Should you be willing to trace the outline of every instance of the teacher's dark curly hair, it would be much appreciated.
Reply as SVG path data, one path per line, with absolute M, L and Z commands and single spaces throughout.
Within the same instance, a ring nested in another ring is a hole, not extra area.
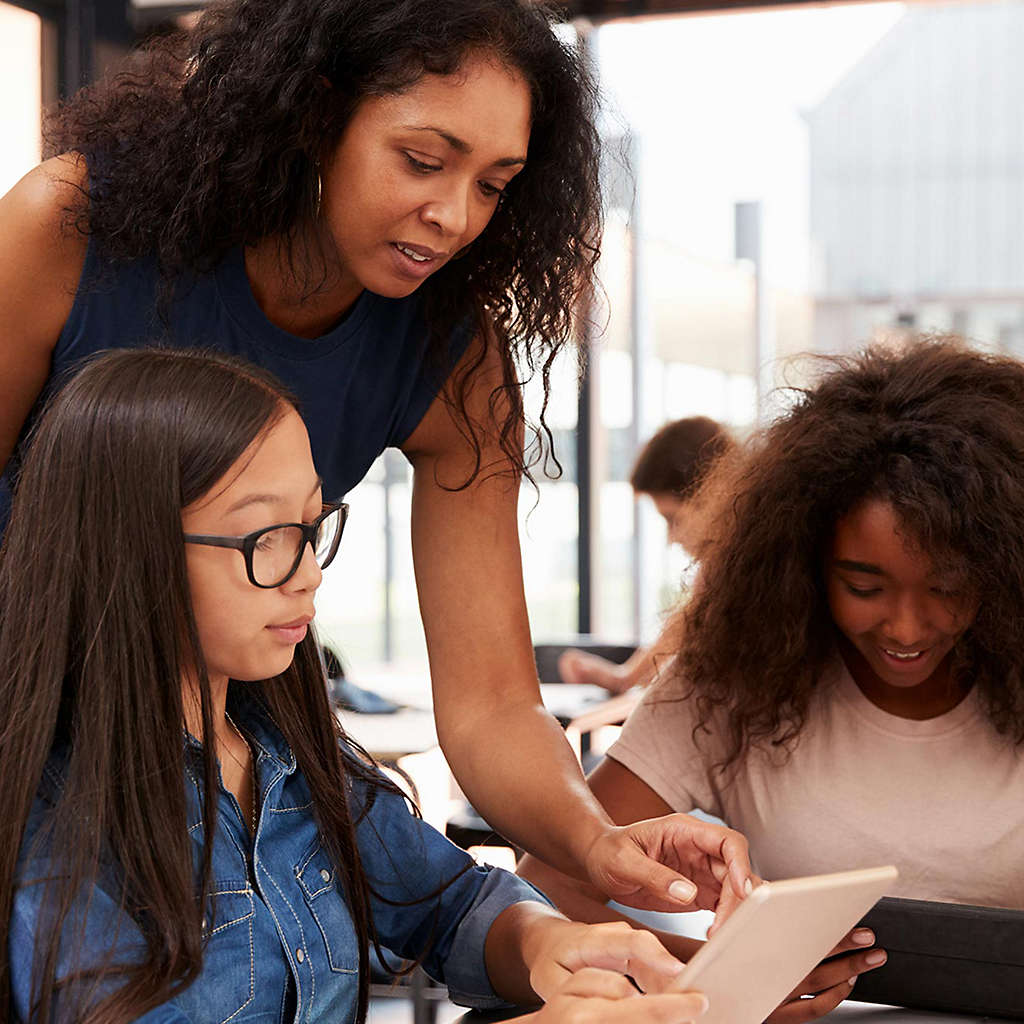
M 209 6 L 190 35 L 161 42 L 105 82 L 81 91 L 52 115 L 47 128 L 47 152 L 84 155 L 90 172 L 87 193 L 71 215 L 77 228 L 101 238 L 107 257 L 126 260 L 154 253 L 167 281 L 213 268 L 231 248 L 273 237 L 282 238 L 296 276 L 315 291 L 318 279 L 317 262 L 297 258 L 301 228 L 316 216 L 319 160 L 336 145 L 361 99 L 400 92 L 427 74 L 456 73 L 468 55 L 484 53 L 523 76 L 533 96 L 531 132 L 527 164 L 510 184 L 490 222 L 463 257 L 439 269 L 422 287 L 431 334 L 431 359 L 442 365 L 452 328 L 471 317 L 480 325 L 484 346 L 445 391 L 481 460 L 480 428 L 464 415 L 469 382 L 491 346 L 497 346 L 504 370 L 502 384 L 491 394 L 490 409 L 503 454 L 514 472 L 527 471 L 535 458 L 523 458 L 521 376 L 540 373 L 546 401 L 553 361 L 573 337 L 573 313 L 592 290 L 600 239 L 599 146 L 594 120 L 596 90 L 575 49 L 558 39 L 544 6 L 523 0 L 232 0 Z

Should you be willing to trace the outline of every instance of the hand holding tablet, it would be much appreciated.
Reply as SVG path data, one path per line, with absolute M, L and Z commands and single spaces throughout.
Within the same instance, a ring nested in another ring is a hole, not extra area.
M 672 991 L 700 991 L 707 996 L 711 1007 L 701 1020 L 707 1024 L 760 1024 L 834 947 L 860 918 L 891 887 L 899 872 L 892 866 L 762 883 L 695 955 L 671 986 Z

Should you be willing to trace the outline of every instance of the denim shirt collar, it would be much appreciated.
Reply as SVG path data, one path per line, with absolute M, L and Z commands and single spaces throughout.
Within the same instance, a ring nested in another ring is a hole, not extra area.
M 262 701 L 250 691 L 248 684 L 231 681 L 228 687 L 226 710 L 236 724 L 244 730 L 246 737 L 255 744 L 257 761 L 269 759 L 282 774 L 291 775 L 297 770 L 297 761 L 290 746 L 274 722 Z M 202 764 L 202 743 L 187 730 L 183 730 L 183 740 L 185 747 L 187 764 Z

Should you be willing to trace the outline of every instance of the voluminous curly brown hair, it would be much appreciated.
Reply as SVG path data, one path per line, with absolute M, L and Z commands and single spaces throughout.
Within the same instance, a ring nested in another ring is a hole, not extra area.
M 794 390 L 796 400 L 790 411 L 723 459 L 704 487 L 720 506 L 716 535 L 709 543 L 692 600 L 677 616 L 681 652 L 667 673 L 665 693 L 683 691 L 697 701 L 699 733 L 713 718 L 728 722 L 726 765 L 734 762 L 757 742 L 787 747 L 804 726 L 812 696 L 837 657 L 837 633 L 829 611 L 823 567 L 836 522 L 868 498 L 890 502 L 907 537 L 944 570 L 956 574 L 980 601 L 976 618 L 953 650 L 953 678 L 974 688 L 995 728 L 1019 745 L 1024 738 L 1024 364 L 1012 358 L 971 351 L 954 337 L 920 337 L 899 352 L 875 346 L 854 357 L 822 359 L 826 372 L 814 387 Z
M 486 229 L 462 258 L 446 265 L 421 286 L 432 337 L 430 359 L 443 365 L 451 331 L 467 319 L 494 328 L 480 332 L 487 348 L 497 344 L 504 367 L 503 384 L 490 397 L 503 452 L 517 470 L 527 469 L 522 447 L 520 374 L 542 374 L 546 408 L 552 362 L 573 336 L 573 312 L 592 290 L 600 236 L 599 143 L 594 123 L 596 89 L 578 53 L 557 37 L 545 6 L 526 0 L 229 0 L 209 6 L 190 35 L 163 41 L 108 80 L 80 92 L 51 117 L 46 132 L 48 153 L 79 152 L 90 169 L 86 201 L 74 213 L 78 227 L 100 238 L 108 258 L 128 260 L 153 253 L 166 279 L 213 269 L 231 248 L 279 237 L 295 269 L 300 229 L 316 216 L 319 161 L 332 150 L 361 99 L 401 92 L 426 74 L 454 74 L 470 54 L 486 53 L 522 75 L 532 91 L 532 122 L 527 164 L 510 184 Z M 486 358 L 486 350 L 447 390 L 480 456 L 478 432 L 465 416 L 466 395 L 473 372 Z M 301 278 L 315 287 L 317 267 Z

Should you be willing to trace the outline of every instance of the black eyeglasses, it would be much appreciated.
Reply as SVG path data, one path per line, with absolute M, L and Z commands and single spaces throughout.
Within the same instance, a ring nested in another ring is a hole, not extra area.
M 241 537 L 184 534 L 184 542 L 236 549 L 243 553 L 248 579 L 255 586 L 267 589 L 279 587 L 288 581 L 299 568 L 307 542 L 311 547 L 320 569 L 326 568 L 335 557 L 348 516 L 349 506 L 344 503 L 324 504 L 324 510 L 311 524 L 291 523 L 269 526 Z

